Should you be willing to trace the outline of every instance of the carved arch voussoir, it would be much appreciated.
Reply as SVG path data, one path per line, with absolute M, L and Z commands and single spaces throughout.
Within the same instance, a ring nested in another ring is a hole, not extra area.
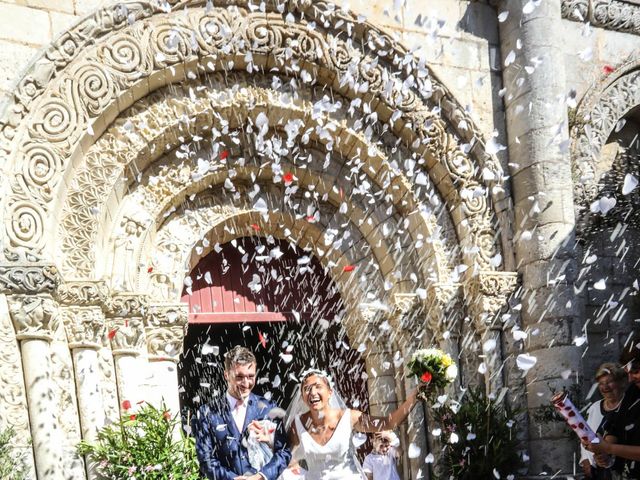
M 392 82 L 390 92 L 382 79 L 395 69 L 392 59 L 408 55 L 406 50 L 373 25 L 361 22 L 356 15 L 322 2 L 305 5 L 299 2 L 285 2 L 285 10 L 333 24 L 337 28 L 354 28 L 364 46 L 371 40 L 388 47 L 387 57 L 375 67 L 360 51 L 330 33 L 307 29 L 302 19 L 292 25 L 284 22 L 280 13 L 250 13 L 243 8 L 246 2 L 240 1 L 235 12 L 230 15 L 229 2 L 224 2 L 227 8 L 189 8 L 186 13 L 162 13 L 157 6 L 134 3 L 103 9 L 66 34 L 45 54 L 55 67 L 29 72 L 18 88 L 25 91 L 2 124 L 2 147 L 12 155 L 15 173 L 26 162 L 39 162 L 38 178 L 27 185 L 14 182 L 6 205 L 14 218 L 6 230 L 12 246 L 39 252 L 43 250 L 45 225 L 50 213 L 50 204 L 39 192 L 58 183 L 62 171 L 67 170 L 72 153 L 95 134 L 92 130 L 113 100 L 132 88 L 131 63 L 144 62 L 139 56 L 140 51 L 152 65 L 150 71 L 167 75 L 171 69 L 177 69 L 174 78 L 180 79 L 186 74 L 183 68 L 185 61 L 211 54 L 219 57 L 218 68 L 226 63 L 223 58 L 236 58 L 236 68 L 247 68 L 240 59 L 247 57 L 245 49 L 249 45 L 257 62 L 264 61 L 266 66 L 277 67 L 279 59 L 273 56 L 295 44 L 293 55 L 334 73 L 334 88 L 353 94 L 355 86 L 367 85 L 369 94 L 377 97 L 380 105 L 386 104 L 386 113 L 400 112 L 403 124 L 409 124 L 417 135 L 418 145 L 424 145 L 424 155 L 447 159 L 446 150 L 460 143 L 481 144 L 480 136 L 463 110 L 433 75 L 425 77 L 428 68 L 412 58 L 408 68 L 399 71 L 402 77 L 412 74 L 422 89 L 403 89 L 402 82 Z M 488 187 L 502 182 L 502 171 L 497 160 L 474 147 L 474 160 L 480 168 L 472 169 L 479 177 L 470 183 L 485 184 L 481 171 L 490 171 Z M 24 148 L 34 138 L 51 150 L 27 158 L 23 156 Z M 492 188 L 487 188 L 485 205 L 471 206 L 467 213 L 481 216 L 491 208 Z M 429 102 L 439 102 L 445 98 L 444 119 L 432 118 Z M 345 75 L 353 65 L 359 68 L 357 85 L 350 85 Z M 104 48 L 111 41 L 118 41 L 123 46 L 110 54 Z M 97 57 L 97 50 L 102 48 L 100 64 L 85 59 Z M 177 2 L 175 6 L 194 6 L 199 2 Z M 145 19 L 145 33 L 141 32 L 140 19 Z M 270 8 L 276 10 L 279 2 L 268 2 Z M 50 155 L 55 161 L 41 161 Z M 129 28 L 125 19 L 135 23 Z

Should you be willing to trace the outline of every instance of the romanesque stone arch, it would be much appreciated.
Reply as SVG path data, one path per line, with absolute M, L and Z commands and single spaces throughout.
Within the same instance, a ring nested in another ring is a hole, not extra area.
M 583 210 L 595 199 L 600 189 L 599 184 L 602 176 L 611 166 L 613 158 L 602 164 L 601 154 L 603 147 L 621 119 L 634 108 L 640 105 L 640 89 L 636 86 L 640 73 L 640 64 L 637 58 L 630 58 L 618 67 L 614 72 L 599 79 L 590 89 L 580 103 L 573 117 L 574 124 L 571 130 L 572 152 L 576 204 Z

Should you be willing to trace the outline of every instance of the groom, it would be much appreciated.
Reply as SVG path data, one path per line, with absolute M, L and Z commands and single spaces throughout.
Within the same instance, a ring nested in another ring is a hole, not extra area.
M 225 395 L 200 408 L 192 420 L 192 431 L 196 440 L 196 450 L 202 473 L 210 480 L 275 480 L 287 466 L 291 457 L 287 444 L 282 425 L 276 430 L 273 448 L 274 455 L 268 463 L 258 471 L 251 467 L 246 447 L 242 443 L 242 435 L 247 429 L 257 431 L 261 429 L 256 421 L 267 419 L 270 411 L 277 406 L 264 398 L 251 393 L 256 381 L 256 358 L 250 350 L 240 346 L 236 346 L 225 355 L 225 366 L 224 375 L 227 385 L 227 391 Z

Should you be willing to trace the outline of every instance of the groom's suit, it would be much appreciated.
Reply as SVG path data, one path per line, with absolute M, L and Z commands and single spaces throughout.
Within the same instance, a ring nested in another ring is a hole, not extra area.
M 196 440 L 196 450 L 202 472 L 209 480 L 231 480 L 240 475 L 258 473 L 251 466 L 248 459 L 247 450 L 242 444 L 242 434 L 253 420 L 263 420 L 268 418 L 269 412 L 278 406 L 264 398 L 251 393 L 248 398 L 246 409 L 246 415 L 242 432 L 239 431 L 232 415 L 229 403 L 224 396 L 207 405 L 202 405 L 192 419 L 192 431 Z M 287 466 L 291 457 L 283 427 L 281 422 L 275 433 L 273 450 L 275 456 L 259 471 L 268 480 L 275 480 Z

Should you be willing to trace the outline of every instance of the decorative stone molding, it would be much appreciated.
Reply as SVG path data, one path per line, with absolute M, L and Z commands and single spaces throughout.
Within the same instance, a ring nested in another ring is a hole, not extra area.
M 160 360 L 169 360 L 177 363 L 182 350 L 184 337 L 186 330 L 186 325 L 184 326 L 166 326 L 158 328 L 147 329 L 146 334 L 149 357 L 149 361 Z
M 609 75 L 604 76 L 592 86 L 582 100 L 575 114 L 575 124 L 571 130 L 571 156 L 573 160 L 574 184 L 574 195 L 578 214 L 587 209 L 592 201 L 596 198 L 600 190 L 599 182 L 604 171 L 602 166 L 598 167 L 601 151 L 617 124 L 627 113 L 640 104 L 640 90 L 637 86 L 640 79 L 640 63 L 637 58 L 631 58 Z M 604 166 L 605 171 L 611 165 Z
M 479 134 L 468 116 L 435 77 L 424 78 L 428 69 L 385 33 L 351 13 L 321 1 L 306 6 L 300 3 L 287 6 L 300 20 L 295 23 L 284 23 L 279 2 L 267 2 L 269 13 L 253 12 L 240 8 L 229 14 L 229 2 L 216 2 L 228 8 L 195 8 L 199 1 L 176 3 L 189 8 L 179 14 L 165 14 L 150 5 L 131 4 L 105 8 L 62 36 L 19 84 L 16 102 L 3 122 L 0 143 L 7 152 L 16 155 L 13 161 L 15 182 L 11 182 L 12 191 L 7 201 L 7 211 L 12 220 L 6 225 L 10 247 L 36 253 L 44 251 L 45 226 L 50 220 L 53 194 L 79 143 L 87 141 L 92 125 L 99 125 L 105 110 L 145 77 L 180 67 L 176 73 L 179 80 L 185 74 L 183 67 L 186 61 L 202 57 L 204 65 L 215 64 L 205 60 L 211 54 L 219 64 L 227 65 L 226 59 L 236 58 L 235 69 L 243 69 L 247 66 L 236 59 L 252 54 L 257 63 L 271 62 L 276 68 L 285 67 L 273 54 L 294 45 L 292 61 L 303 61 L 319 71 L 319 81 L 333 82 L 336 77 L 345 79 L 340 88 L 347 96 L 354 95 L 357 86 L 366 83 L 368 93 L 380 100 L 379 111 L 384 118 L 398 111 L 402 117 L 392 123 L 395 134 L 416 145 L 416 153 L 430 159 L 431 164 L 447 167 L 447 181 L 460 191 L 483 191 L 485 196 L 459 194 L 451 197 L 462 204 L 459 212 L 472 221 L 458 233 L 480 249 L 478 260 L 483 268 L 492 268 L 488 261 L 500 247 L 498 242 L 487 243 L 483 238 L 495 238 L 491 211 L 492 195 L 501 197 L 504 189 L 491 187 L 504 181 L 499 161 L 485 153 Z M 323 31 L 325 22 L 328 29 L 349 30 L 356 34 L 355 46 Z M 375 45 L 379 63 L 374 65 L 367 56 L 368 45 Z M 406 57 L 412 60 L 398 71 L 394 59 Z M 411 76 L 417 88 L 406 89 L 402 80 Z M 317 20 L 318 29 L 306 28 L 305 21 Z M 472 147 L 469 155 L 462 153 L 462 143 Z M 237 5 L 245 8 L 247 1 L 236 1 Z M 135 20 L 129 27 L 123 17 Z M 39 108 L 30 108 L 37 99 Z M 386 78 L 395 78 L 399 81 L 387 82 Z M 382 54 L 380 45 L 387 46 Z
M 427 322 L 430 329 L 435 335 L 440 336 L 448 329 L 453 329 L 455 334 L 459 334 L 457 322 L 452 323 L 448 322 L 449 318 L 455 318 L 455 315 L 448 315 L 453 309 L 452 304 L 460 304 L 461 290 L 461 285 L 457 283 L 450 284 L 440 283 L 434 283 L 428 287 L 425 301 L 424 302 L 427 313 Z
M 134 317 L 141 318 L 146 315 L 148 308 L 148 299 L 145 295 L 137 293 L 117 293 L 112 295 L 106 300 L 105 311 L 107 317 L 114 317 L 129 318 Z
M 150 306 L 149 313 L 145 319 L 146 323 L 146 328 L 147 346 L 150 360 L 169 360 L 177 362 L 182 351 L 183 342 L 187 327 L 188 321 L 188 305 L 182 303 L 177 304 L 157 304 Z
M 0 428 L 4 429 L 8 426 L 13 426 L 16 433 L 15 438 L 19 447 L 31 447 L 28 443 L 30 439 L 29 417 L 24 414 L 27 410 L 26 391 L 24 381 L 24 376 L 21 359 L 20 349 L 15 337 L 13 325 L 9 315 L 0 314 L 0 386 L 0 405 L 2 405 L 2 417 L 0 421 Z
M 228 129 L 230 135 L 242 132 L 242 128 L 225 128 L 222 118 L 232 114 L 234 124 L 255 123 L 258 113 L 267 108 L 276 116 L 302 121 L 302 130 L 309 128 L 314 131 L 320 125 L 313 120 L 313 101 L 293 102 L 281 93 L 253 86 L 230 90 L 224 85 L 231 80 L 216 74 L 215 85 L 221 85 L 221 91 L 213 87 L 194 92 L 190 89 L 172 87 L 169 95 L 163 90 L 141 100 L 125 114 L 127 129 L 119 122 L 107 130 L 85 156 L 86 164 L 76 172 L 63 208 L 60 230 L 62 246 L 62 267 L 65 272 L 90 276 L 96 265 L 95 248 L 99 226 L 90 220 L 93 211 L 102 208 L 112 189 L 126 170 L 121 158 L 121 151 L 131 152 L 130 163 L 153 161 L 154 157 L 143 159 L 149 144 L 184 135 L 181 117 L 198 118 L 188 135 L 205 135 L 213 128 L 221 130 Z M 197 163 L 171 157 L 161 159 L 148 169 L 123 209 L 121 221 L 113 242 L 113 257 L 136 259 L 119 263 L 111 283 L 119 286 L 132 285 L 139 254 L 139 230 L 157 227 L 152 220 L 159 218 L 168 210 L 185 202 L 186 195 L 200 185 L 220 185 L 233 173 L 234 181 L 246 180 L 252 183 L 260 183 L 261 189 L 274 188 L 273 179 L 279 173 L 249 161 L 236 164 L 234 158 L 249 159 L 254 156 L 254 147 L 241 141 L 228 159 L 213 160 L 208 171 L 202 173 Z M 402 210 L 418 210 L 421 203 L 427 202 L 434 188 L 428 180 L 418 194 L 406 183 L 390 181 L 395 175 L 388 158 L 343 120 L 339 121 L 322 117 L 323 126 L 340 132 L 341 142 L 333 146 L 329 167 L 322 169 L 338 173 L 347 161 L 349 152 L 360 148 L 363 160 L 372 165 L 367 171 L 371 176 L 371 194 L 380 194 L 380 202 L 395 214 L 387 223 L 402 217 Z M 434 238 L 432 260 L 420 262 L 413 258 L 404 262 L 409 266 L 422 265 L 424 275 L 435 270 L 440 279 L 452 268 L 448 264 L 456 240 L 443 232 L 452 232 L 455 228 L 446 215 L 414 215 L 415 226 L 409 229 L 414 243 L 425 237 Z M 351 184 L 343 187 L 342 195 L 332 189 L 339 179 L 319 172 L 311 178 L 288 157 L 284 157 L 277 164 L 300 178 L 296 185 L 301 189 L 311 187 L 336 208 L 348 197 L 349 208 L 344 214 L 356 227 L 370 208 L 359 195 L 351 195 L 358 186 Z M 239 209 L 223 197 L 214 197 L 211 203 L 219 217 Z M 311 156 L 315 148 L 327 142 L 310 134 L 314 149 L 301 145 L 298 153 Z M 369 244 L 388 242 L 377 228 L 369 232 Z M 164 145 L 155 149 L 157 155 L 178 145 Z M 405 256 L 416 257 L 407 238 Z M 192 205 L 201 205 L 208 200 L 203 192 Z M 241 83 L 248 82 L 244 76 L 231 77 Z M 151 118 L 159 126 L 156 130 L 150 126 Z M 140 146 L 134 139 L 144 138 L 146 142 Z M 213 145 L 203 138 L 203 143 L 213 150 Z M 167 284 L 164 276 L 158 287 Z M 397 197 L 403 202 L 386 200 Z M 130 225 L 128 235 L 123 225 Z M 281 134 L 274 126 L 273 134 Z M 347 106 L 349 99 L 342 99 Z M 110 147 L 115 142 L 117 149 Z
M 110 341 L 112 352 L 114 356 L 121 355 L 132 355 L 137 356 L 142 354 L 145 342 L 144 326 L 142 318 L 133 318 L 124 319 L 124 318 L 107 319 L 108 337 Z
M 58 307 L 52 298 L 47 295 L 11 295 L 7 297 L 10 315 L 16 332 L 16 339 L 21 340 L 38 339 L 51 341 L 58 326 Z
M 54 291 L 57 287 L 61 280 L 57 268 L 49 264 L 41 265 L 27 264 L 0 265 L 0 293 L 15 294 L 30 294 L 49 293 Z
M 492 322 L 496 314 L 507 305 L 508 298 L 515 289 L 518 283 L 518 274 L 514 272 L 501 272 L 481 271 L 467 281 L 464 286 L 467 307 L 477 329 L 483 331 L 488 329 L 500 328 L 492 326 Z
M 633 3 L 617 0 L 562 0 L 561 9 L 563 18 L 582 23 L 588 22 L 593 26 L 621 32 L 631 33 L 636 35 L 640 34 L 640 5 Z
M 105 282 L 75 281 L 71 282 L 65 282 L 58 287 L 56 294 L 57 298 L 61 305 L 70 306 L 102 306 L 106 304 L 109 298 L 109 293 Z
M 149 306 L 148 312 L 145 318 L 146 328 L 155 328 L 169 326 L 177 326 L 182 327 L 187 325 L 188 321 L 188 306 L 183 303 L 179 303 L 175 304 L 153 304 Z
M 61 313 L 64 324 L 70 349 L 79 348 L 89 348 L 98 349 L 105 345 L 106 333 L 106 326 L 103 311 L 98 307 L 91 307 L 72 306 L 70 307 L 61 307 Z

